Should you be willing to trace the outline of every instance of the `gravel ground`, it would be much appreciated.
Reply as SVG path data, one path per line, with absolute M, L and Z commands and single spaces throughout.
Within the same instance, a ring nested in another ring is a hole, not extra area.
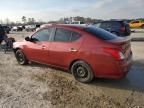
M 144 108 L 144 83 L 143 85 L 144 79 L 144 50 L 143 45 L 144 47 L 144 42 L 132 42 L 132 48 L 134 56 L 134 62 L 131 70 L 126 78 L 122 80 L 97 79 L 96 79 L 90 84 L 83 84 L 76 81 L 75 80 L 72 75 L 66 72 L 50 68 L 47 66 L 33 63 L 27 66 L 19 66 L 12 52 L 5 54 L 1 51 L 0 52 L 0 108 Z M 14 37 L 18 40 L 24 40 L 22 39 L 32 33 L 18 32 L 20 33 L 13 33 L 9 35 Z

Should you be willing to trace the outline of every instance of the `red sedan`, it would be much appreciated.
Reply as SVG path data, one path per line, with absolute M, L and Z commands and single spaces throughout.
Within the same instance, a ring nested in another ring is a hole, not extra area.
M 47 64 L 51 66 L 60 68 L 66 70 L 70 70 L 75 78 L 77 80 L 84 83 L 90 82 L 92 81 L 94 77 L 107 78 L 112 78 L 117 79 L 124 78 L 128 72 L 130 68 L 132 59 L 132 53 L 131 48 L 130 39 L 122 38 L 116 36 L 102 29 L 91 26 L 65 25 L 50 25 L 44 27 L 37 31 L 31 36 L 24 38 L 26 39 L 22 42 L 16 42 L 13 47 L 16 58 L 19 64 L 23 65 L 28 64 L 29 61 L 38 62 L 38 63 Z

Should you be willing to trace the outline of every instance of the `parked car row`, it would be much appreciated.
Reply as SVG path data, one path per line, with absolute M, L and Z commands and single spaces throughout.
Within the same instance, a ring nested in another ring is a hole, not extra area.
M 24 27 L 23 29 L 23 26 L 15 26 L 13 27 L 12 27 L 11 31 L 23 31 Z
M 28 32 L 33 31 L 37 31 L 35 30 L 41 26 L 39 25 L 28 25 L 24 26 L 13 26 L 11 29 L 11 31 L 23 31 L 24 30 Z
M 123 36 L 121 37 L 129 36 L 131 33 L 130 26 L 132 26 L 133 22 L 128 24 L 129 23 L 127 23 L 124 21 L 120 21 L 116 20 L 118 21 L 103 21 L 96 23 L 92 24 L 95 26 L 101 28 L 114 34 L 118 36 Z M 6 31 L 8 34 L 10 30 L 13 31 L 21 31 L 26 30 L 27 32 L 34 31 L 35 31 L 42 27 L 46 25 L 49 25 L 47 24 L 43 24 L 45 25 L 34 25 L 18 26 L 14 26 L 11 28 L 7 26 L 5 26 L 6 30 Z M 87 24 L 83 24 L 83 23 L 80 25 L 85 25 Z M 52 25 L 52 24 L 48 24 L 50 25 Z M 75 24 L 74 22 L 73 24 Z M 78 24 L 80 24 L 79 22 Z
M 49 65 L 53 67 L 62 68 L 60 69 L 68 70 L 72 73 L 76 80 L 85 83 L 91 82 L 93 79 L 98 77 L 101 78 L 110 78 L 119 79 L 124 78 L 127 74 L 131 66 L 132 56 L 131 45 L 130 40 L 129 38 L 125 38 L 119 37 L 111 33 L 100 28 L 94 27 L 96 26 L 76 25 L 46 25 L 38 30 L 31 36 L 25 38 L 25 41 L 21 42 L 18 42 L 14 43 L 13 47 L 16 58 L 19 64 L 23 65 L 28 64 L 30 60 L 31 61 Z
M 144 28 L 144 21 L 139 20 L 133 21 L 128 22 L 130 23 L 126 23 L 126 21 L 119 20 L 116 20 L 112 21 L 103 21 L 92 24 L 97 27 L 101 28 L 114 34 L 118 36 L 122 36 L 123 37 L 128 36 L 132 33 L 131 32 L 130 28 Z M 44 25 L 48 25 L 49 24 L 45 24 L 43 25 L 33 25 L 19 26 L 15 26 L 11 27 L 7 26 L 3 26 L 5 29 L 6 33 L 8 33 L 12 30 L 13 31 L 23 31 L 24 29 L 28 32 L 31 31 L 35 31 L 44 26 Z M 76 22 L 72 23 L 73 24 L 81 24 L 80 21 L 74 21 Z M 83 22 L 82 25 L 85 25 Z

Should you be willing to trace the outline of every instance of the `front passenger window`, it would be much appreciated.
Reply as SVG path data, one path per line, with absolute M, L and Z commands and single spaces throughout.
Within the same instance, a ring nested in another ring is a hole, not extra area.
M 52 31 L 52 28 L 48 28 L 50 29 L 43 29 L 39 31 L 32 36 L 32 40 L 37 41 L 49 41 L 50 36 Z

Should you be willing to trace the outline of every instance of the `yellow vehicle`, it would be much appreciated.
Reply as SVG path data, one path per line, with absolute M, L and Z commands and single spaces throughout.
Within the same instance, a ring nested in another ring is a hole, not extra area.
M 134 21 L 131 21 L 129 24 L 131 28 L 144 28 L 144 21 L 138 20 Z

